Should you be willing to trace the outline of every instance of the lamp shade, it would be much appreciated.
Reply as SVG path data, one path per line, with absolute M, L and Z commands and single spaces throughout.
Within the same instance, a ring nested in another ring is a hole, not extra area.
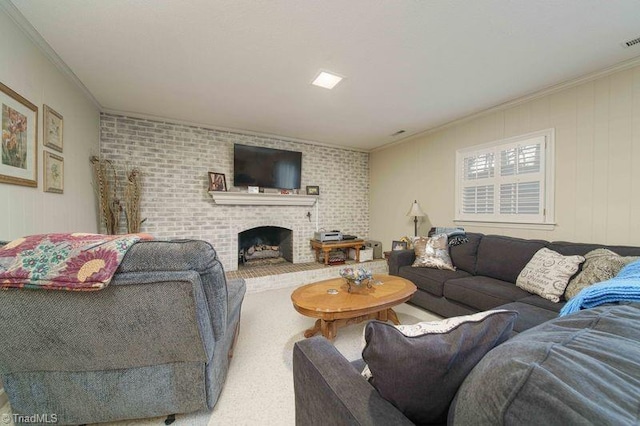
M 423 211 L 420 206 L 417 202 L 417 200 L 414 200 L 408 213 L 407 212 L 407 216 L 418 217 L 423 217 L 427 215 L 423 212 Z

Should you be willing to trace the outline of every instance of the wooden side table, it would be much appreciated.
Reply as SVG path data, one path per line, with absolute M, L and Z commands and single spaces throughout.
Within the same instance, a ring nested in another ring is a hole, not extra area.
M 320 240 L 310 239 L 311 247 L 315 250 L 316 260 L 320 262 L 320 252 L 324 253 L 324 264 L 328 266 L 329 258 L 329 251 L 336 249 L 345 249 L 354 248 L 356 257 L 356 262 L 359 262 L 359 258 L 360 250 L 364 243 L 364 240 L 360 239 L 350 240 L 321 242 Z

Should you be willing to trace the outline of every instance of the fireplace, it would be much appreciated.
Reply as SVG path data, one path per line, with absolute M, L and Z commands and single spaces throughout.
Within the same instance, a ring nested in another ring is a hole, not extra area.
M 249 266 L 269 265 L 287 262 L 293 262 L 293 235 L 292 230 L 285 228 L 274 226 L 260 226 L 243 231 L 238 234 L 238 267 Z

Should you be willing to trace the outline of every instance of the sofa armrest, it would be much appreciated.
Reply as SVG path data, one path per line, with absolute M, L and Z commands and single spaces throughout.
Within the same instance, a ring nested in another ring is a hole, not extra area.
M 297 425 L 404 425 L 413 425 L 408 419 L 390 403 L 383 398 L 337 350 L 326 338 L 318 336 L 295 343 L 293 351 L 293 366 L 295 397 L 296 421 Z
M 394 250 L 389 253 L 388 264 L 389 270 L 389 274 L 398 276 L 399 272 L 399 268 L 402 266 L 409 266 L 414 262 L 415 258 L 415 254 L 414 250 Z

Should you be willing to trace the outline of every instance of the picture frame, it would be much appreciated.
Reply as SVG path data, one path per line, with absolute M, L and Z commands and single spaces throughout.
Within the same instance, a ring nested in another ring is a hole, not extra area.
M 59 152 L 63 152 L 63 117 L 49 106 L 45 104 L 43 106 L 43 145 Z
M 64 191 L 64 161 L 63 157 L 57 155 L 47 151 L 43 151 L 44 160 L 43 163 L 44 188 L 44 192 L 48 192 L 62 194 Z
M 227 190 L 226 178 L 225 174 L 221 173 L 212 172 L 208 172 L 209 178 L 209 191 L 221 191 L 226 192 Z
M 393 251 L 400 250 L 406 250 L 408 245 L 406 241 L 398 241 L 394 240 L 393 242 L 392 240 L 392 249 Z
M 6 183 L 31 187 L 38 187 L 37 168 L 37 159 L 38 153 L 37 149 L 38 127 L 38 108 L 32 103 L 4 84 L 0 83 L 0 125 L 1 129 L 0 150 L 0 183 Z
M 319 195 L 320 192 L 319 187 L 320 186 L 306 186 L 306 191 L 307 195 Z

